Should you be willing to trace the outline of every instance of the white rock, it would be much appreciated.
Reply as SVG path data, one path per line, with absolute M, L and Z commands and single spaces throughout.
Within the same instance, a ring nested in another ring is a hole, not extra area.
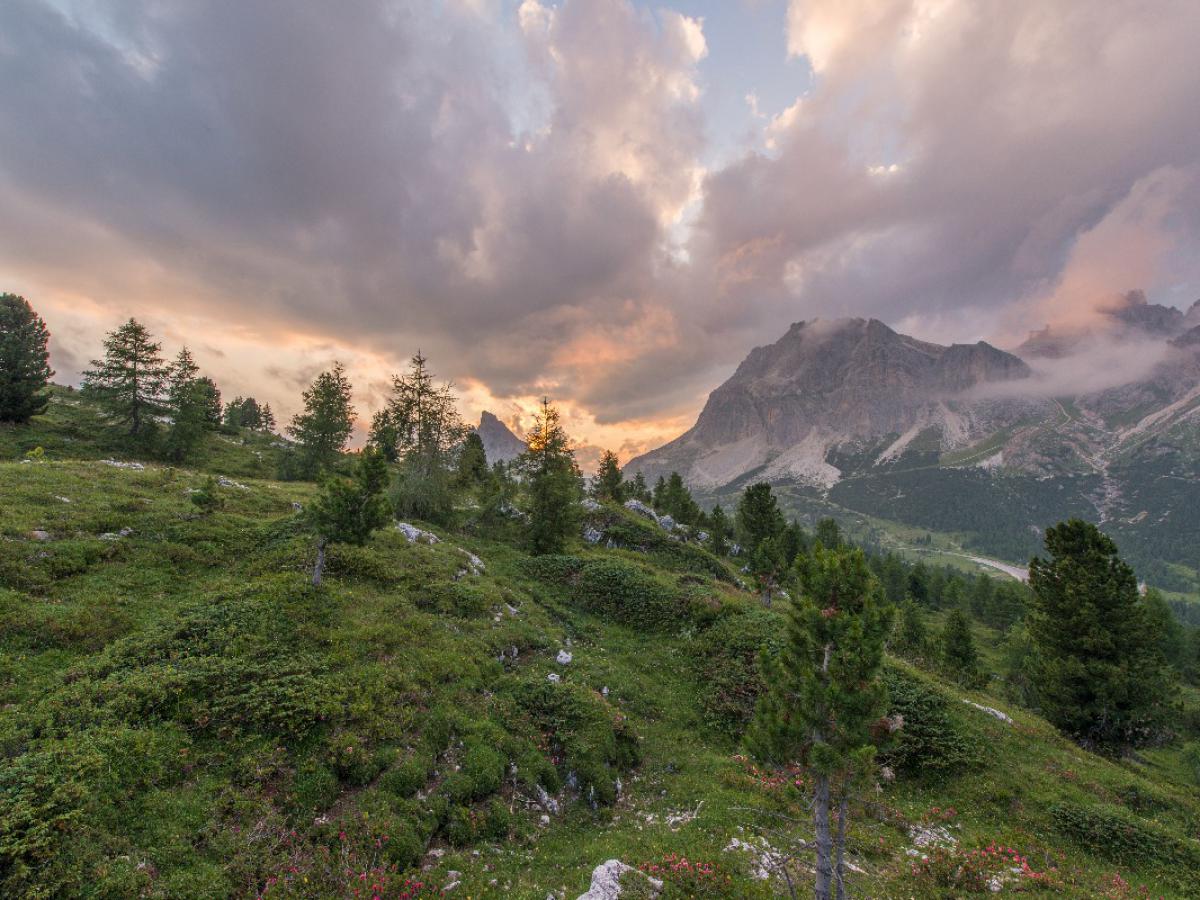
M 536 792 L 539 804 L 547 813 L 554 814 L 558 814 L 560 810 L 560 804 L 553 796 L 548 793 L 544 787 L 539 784 L 536 788 Z
M 463 548 L 458 548 L 459 552 L 467 557 L 468 567 L 470 574 L 475 575 L 481 575 L 485 570 L 485 564 L 478 556 Z
M 34 529 L 29 534 L 31 539 L 41 542 L 48 541 L 51 539 L 51 535 L 46 531 L 39 529 Z
M 600 503 L 591 498 L 586 498 L 581 501 L 581 505 L 586 511 L 593 512 L 600 510 L 602 507 Z
M 634 498 L 625 502 L 625 508 L 658 522 L 659 518 L 656 512 L 650 507 L 641 501 Z
M 597 528 L 591 525 L 586 525 L 582 532 L 582 536 L 585 541 L 590 544 L 599 544 L 604 538 L 604 533 Z
M 244 490 L 250 490 L 247 486 L 237 482 L 224 476 L 219 476 L 217 480 L 218 484 L 223 487 Z
M 415 543 L 435 544 L 440 542 L 439 538 L 431 532 L 420 529 L 406 522 L 398 522 L 395 527 L 403 534 L 410 544 Z
M 633 872 L 646 879 L 652 888 L 655 897 L 663 886 L 661 881 L 647 876 L 619 860 L 611 859 L 596 867 L 593 871 L 589 890 L 577 898 L 577 900 L 615 900 L 621 896 L 622 891 L 620 880 L 627 872 Z
M 140 471 L 145 469 L 144 464 L 136 462 L 124 462 L 111 459 L 104 459 L 100 463 L 121 469 Z
M 561 680 L 560 676 L 556 673 L 548 673 L 547 680 L 551 683 L 559 683 Z
M 675 531 L 677 524 L 671 515 L 661 515 L 658 520 L 658 524 L 664 529 L 668 531 Z
M 120 540 L 122 536 L 119 534 L 110 532 L 99 534 L 99 540 L 109 541 L 113 541 Z
M 964 699 L 963 702 L 1005 723 L 1010 725 L 1014 724 L 1014 720 L 1007 714 L 997 709 L 976 703 L 972 701 Z
M 56 499 L 63 503 L 69 504 L 73 502 L 70 498 L 63 496 L 56 496 L 55 500 Z
M 573 659 L 573 655 L 565 650 L 560 650 L 557 655 L 556 658 L 557 663 L 561 665 L 567 665 L 571 663 Z

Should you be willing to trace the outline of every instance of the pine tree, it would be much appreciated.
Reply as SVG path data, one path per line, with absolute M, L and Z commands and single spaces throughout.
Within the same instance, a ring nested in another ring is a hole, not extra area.
M 306 512 L 308 524 L 316 534 L 316 556 L 311 581 L 314 586 L 321 585 L 327 545 L 331 543 L 364 544 L 373 532 L 387 523 L 392 516 L 384 494 L 388 479 L 387 462 L 375 448 L 367 448 L 359 454 L 353 468 L 352 477 L 330 476 L 323 482 L 320 492 Z
M 1146 608 L 1148 632 L 1156 638 L 1155 642 L 1160 652 L 1168 664 L 1182 671 L 1185 665 L 1187 646 L 1185 629 L 1163 596 L 1157 589 L 1150 588 L 1145 591 L 1143 602 Z
M 619 503 L 624 501 L 626 493 L 626 487 L 616 454 L 605 449 L 602 454 L 598 470 L 592 485 L 592 495 L 599 500 L 606 500 Z
M 911 598 L 900 607 L 900 620 L 890 647 L 899 655 L 912 660 L 920 661 L 926 658 L 929 648 L 929 636 L 925 621 L 918 605 Z
M 83 392 L 102 406 L 115 421 L 127 427 L 131 436 L 143 435 L 152 424 L 152 417 L 163 412 L 163 393 L 169 370 L 160 355 L 161 345 L 153 340 L 148 330 L 131 317 L 126 323 L 107 335 L 104 343 L 105 359 L 91 361 L 92 368 L 84 372 Z
M 194 450 L 204 435 L 210 410 L 210 398 L 207 387 L 199 378 L 199 369 L 189 351 L 183 347 L 169 368 L 166 404 L 166 409 L 171 421 L 166 443 L 168 456 L 177 462 L 186 459 Z
M 265 432 L 270 433 L 274 433 L 277 427 L 277 422 L 273 412 L 269 403 L 264 403 L 261 408 L 260 413 L 260 429 Z
M 200 489 L 191 494 L 191 502 L 200 511 L 201 515 L 209 516 L 222 507 L 224 502 L 220 495 L 217 479 L 213 476 L 209 475 Z
M 943 670 L 949 677 L 968 688 L 980 688 L 987 681 L 980 667 L 979 659 L 967 617 L 961 608 L 956 607 L 948 613 L 941 638 L 941 663 Z
M 508 466 L 503 462 L 497 461 L 492 467 L 486 478 L 478 485 L 477 493 L 479 508 L 478 521 L 481 526 L 492 529 L 512 524 L 516 511 L 514 503 L 518 493 L 518 485 L 511 475 Z
M 660 475 L 656 481 L 651 494 L 651 504 L 654 509 L 660 513 L 664 511 L 664 502 L 666 490 L 666 481 L 664 477 Z
M 263 428 L 263 420 L 262 409 L 255 398 L 238 396 L 227 405 L 224 420 L 226 425 L 233 427 L 241 427 L 255 429 Z
M 751 485 L 743 493 L 739 501 L 737 512 L 737 526 L 740 540 L 745 551 L 751 555 L 761 542 L 769 538 L 777 537 L 785 527 L 785 522 L 769 484 L 762 482 Z
M 393 377 L 392 392 L 384 409 L 374 417 L 369 442 L 401 465 L 393 492 L 393 501 L 398 514 L 439 522 L 448 522 L 453 510 L 454 456 L 468 432 L 461 419 L 450 383 L 437 384 L 424 356 L 419 351 L 411 360 L 409 373 Z
M 731 525 L 720 504 L 714 506 L 709 516 L 710 548 L 713 553 L 719 556 L 725 555 L 728 551 L 728 542 L 731 532 Z
M 661 512 L 672 517 L 676 522 L 687 525 L 695 525 L 703 513 L 684 483 L 681 475 L 673 470 L 666 481 L 657 506 Z
M 220 391 L 213 379 L 207 376 L 201 376 L 197 380 L 202 401 L 205 425 L 210 428 L 219 426 L 222 420 L 223 410 Z
M 472 430 L 467 435 L 458 451 L 456 480 L 459 486 L 468 489 L 475 489 L 487 479 L 490 473 L 483 442 L 480 436 L 476 431 Z
M 839 524 L 835 519 L 827 517 L 818 521 L 815 532 L 814 538 L 829 550 L 842 546 L 844 541 Z
M 0 295 L 0 422 L 23 423 L 45 411 L 50 397 L 45 390 L 49 379 L 54 373 L 48 364 L 48 347 L 49 332 L 43 320 L 23 297 L 7 293 Z
M 779 537 L 767 537 L 760 541 L 750 555 L 749 570 L 754 577 L 759 589 L 761 599 L 765 607 L 770 607 L 775 593 L 779 588 L 782 574 L 786 566 Z
M 645 482 L 644 475 L 639 471 L 635 475 L 629 490 L 631 498 L 639 500 L 641 502 L 649 504 L 653 499 L 650 491 Z
M 333 369 L 319 374 L 308 389 L 303 393 L 304 411 L 294 416 L 287 431 L 299 444 L 301 474 L 310 479 L 333 466 L 351 434 L 355 413 L 351 400 L 351 387 L 341 363 L 335 363 Z
M 578 501 L 582 492 L 582 479 L 567 435 L 561 424 L 558 411 L 544 398 L 541 410 L 535 417 L 535 424 L 527 437 L 527 449 L 517 462 L 525 480 L 530 519 L 529 538 L 530 549 L 535 554 L 561 553 L 569 536 L 575 532 L 581 519 Z
M 843 856 L 850 801 L 872 769 L 877 737 L 889 730 L 888 720 L 881 718 L 886 710 L 886 691 L 880 679 L 884 642 L 889 626 L 889 610 L 882 604 L 882 593 L 860 550 L 816 548 L 803 572 L 801 594 L 789 605 L 786 641 L 778 656 L 764 658 L 764 682 L 768 687 L 756 711 L 747 740 L 754 754 L 779 766 L 800 761 L 811 770 L 817 861 L 815 896 L 819 900 L 832 898 L 835 883 L 837 896 L 844 897 Z M 831 810 L 837 807 L 837 834 L 831 833 Z
M 1048 559 L 1036 558 L 1030 564 L 1031 609 L 1026 623 L 1037 653 L 1029 673 L 1041 713 L 1061 730 L 1087 746 L 1115 753 L 1153 738 L 1171 708 L 1175 687 L 1150 630 L 1146 606 L 1139 594 L 1133 570 L 1120 559 L 1115 543 L 1091 524 L 1074 519 L 1046 530 L 1045 540 Z

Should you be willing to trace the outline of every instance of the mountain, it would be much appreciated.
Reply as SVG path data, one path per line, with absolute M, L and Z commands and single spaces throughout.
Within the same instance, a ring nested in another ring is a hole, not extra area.
M 775 344 L 754 349 L 729 380 L 713 391 L 694 426 L 679 438 L 628 463 L 627 470 L 653 479 L 677 470 L 704 500 L 726 502 L 751 479 L 774 482 L 795 514 L 871 517 L 963 536 L 967 547 L 1021 561 L 1039 550 L 1041 529 L 1065 517 L 1079 516 L 1096 521 L 1117 537 L 1149 580 L 1174 589 L 1193 590 L 1200 513 L 1200 302 L 1186 313 L 1149 303 L 1135 291 L 1086 330 L 1044 329 L 1011 354 L 986 343 L 944 346 L 902 335 L 877 320 L 849 319 L 795 323 Z
M 499 461 L 508 463 L 526 450 L 525 442 L 519 438 L 500 420 L 492 412 L 484 411 L 481 416 L 480 423 L 475 430 L 481 437 L 489 465 Z

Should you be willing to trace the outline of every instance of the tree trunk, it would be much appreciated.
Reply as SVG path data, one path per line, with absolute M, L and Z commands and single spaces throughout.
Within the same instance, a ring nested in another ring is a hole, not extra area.
M 838 804 L 838 817 L 835 841 L 835 868 L 836 896 L 837 900 L 845 900 L 846 896 L 844 881 L 844 852 L 846 825 L 848 816 L 848 796 L 847 787 L 843 785 Z
M 815 900 L 831 900 L 832 865 L 831 861 L 832 851 L 832 840 L 830 828 L 830 781 L 827 775 L 821 774 L 816 777 L 814 796 L 814 821 L 816 836 L 816 852 L 817 856 L 815 889 L 814 894 Z
M 322 582 L 322 575 L 325 563 L 326 541 L 323 539 L 319 539 L 316 546 L 317 553 L 311 580 L 312 586 L 320 586 Z

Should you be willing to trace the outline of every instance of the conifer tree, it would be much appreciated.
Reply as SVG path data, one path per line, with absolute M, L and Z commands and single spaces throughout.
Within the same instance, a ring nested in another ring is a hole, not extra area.
M 456 480 L 461 488 L 475 489 L 488 478 L 490 472 L 482 439 L 476 431 L 472 430 L 466 436 L 458 452 Z
M 355 414 L 351 401 L 351 387 L 341 363 L 335 362 L 333 369 L 319 374 L 308 389 L 303 392 L 304 411 L 294 416 L 287 430 L 299 445 L 301 475 L 311 478 L 332 467 L 349 438 L 352 430 Z
M 626 491 L 626 487 L 616 454 L 611 451 L 605 450 L 602 454 L 598 470 L 592 485 L 592 495 L 599 500 L 607 500 L 617 503 L 624 501 Z
M 768 687 L 759 704 L 748 735 L 748 745 L 757 756 L 778 765 L 800 762 L 810 769 L 817 864 L 815 897 L 821 900 L 844 896 L 843 851 L 851 800 L 872 770 L 877 737 L 889 730 L 888 720 L 881 718 L 886 710 L 886 690 L 880 679 L 884 642 L 889 626 L 889 610 L 883 605 L 881 590 L 860 550 L 815 548 L 802 574 L 802 590 L 788 607 L 786 641 L 778 656 L 764 658 L 764 682 Z M 831 810 L 837 808 L 836 833 L 831 827 Z
M 198 367 L 188 349 L 183 347 L 169 368 L 166 403 L 166 409 L 171 421 L 166 443 L 168 456 L 175 461 L 182 461 L 192 453 L 204 435 L 210 410 L 210 397 L 207 384 L 200 380 Z
M 770 607 L 775 593 L 779 589 L 782 574 L 786 567 L 780 537 L 767 537 L 760 541 L 750 555 L 749 569 L 758 586 L 761 599 L 765 607 Z
M 832 549 L 842 546 L 844 541 L 839 524 L 834 518 L 826 517 L 818 521 L 813 538 L 828 549 Z
M 666 481 L 664 477 L 660 475 L 656 481 L 651 494 L 651 504 L 654 509 L 659 512 L 664 512 L 664 502 L 666 491 Z
M 516 511 L 514 503 L 518 493 L 518 485 L 511 475 L 508 465 L 498 460 L 492 467 L 486 478 L 478 485 L 477 492 L 479 507 L 478 521 L 481 526 L 492 529 L 512 524 Z
M 899 655 L 912 660 L 924 660 L 928 652 L 930 640 L 925 621 L 918 604 L 909 598 L 900 608 L 900 615 L 897 628 L 890 647 Z
M 419 351 L 411 360 L 408 374 L 393 376 L 392 392 L 384 409 L 374 417 L 369 442 L 401 465 L 393 492 L 393 500 L 398 514 L 442 522 L 450 518 L 453 508 L 454 456 L 468 432 L 461 419 L 451 385 L 447 382 L 438 386 L 425 358 Z
M 673 470 L 665 483 L 658 505 L 660 511 L 670 516 L 678 523 L 689 525 L 695 525 L 703 513 L 684 483 L 681 475 Z
M 759 482 L 748 487 L 740 497 L 737 512 L 737 525 L 739 537 L 745 551 L 751 555 L 761 542 L 769 538 L 777 537 L 785 527 L 785 522 L 769 483 Z
M 387 460 L 374 448 L 367 448 L 358 454 L 350 478 L 333 475 L 326 478 L 317 497 L 306 511 L 307 522 L 316 534 L 316 555 L 311 581 L 314 586 L 321 585 L 327 545 L 331 543 L 344 543 L 361 546 L 368 540 L 373 532 L 387 523 L 392 515 L 384 494 L 388 479 Z
M 277 422 L 273 412 L 269 403 L 264 403 L 260 410 L 260 429 L 265 432 L 270 433 L 274 433 L 277 427 Z
M 207 376 L 201 376 L 197 379 L 202 402 L 205 425 L 211 428 L 221 425 L 223 410 L 220 391 L 213 379 Z
M 720 504 L 714 506 L 709 516 L 710 548 L 713 553 L 719 556 L 725 555 L 728 551 L 728 542 L 731 532 L 731 525 Z
M 967 617 L 961 608 L 956 607 L 949 611 L 941 638 L 941 665 L 947 675 L 965 687 L 972 688 L 981 687 L 987 681 L 980 667 L 979 659 Z
M 54 373 L 48 364 L 48 347 L 49 332 L 43 320 L 23 297 L 6 293 L 0 295 L 0 422 L 25 423 L 33 416 L 42 414 L 48 405 L 49 395 L 45 390 L 49 379 Z
M 1120 558 L 1115 543 L 1090 523 L 1074 519 L 1048 529 L 1044 537 L 1048 558 L 1034 558 L 1030 564 L 1031 607 L 1026 624 L 1037 652 L 1029 674 L 1041 713 L 1067 734 L 1089 747 L 1116 753 L 1154 738 L 1171 708 L 1175 687 L 1149 627 L 1147 612 L 1133 570 Z
M 83 391 L 103 407 L 111 418 L 128 429 L 131 436 L 143 435 L 153 423 L 152 417 L 163 412 L 163 393 L 169 370 L 160 355 L 161 347 L 142 324 L 131 317 L 127 322 L 108 334 L 104 342 L 105 356 L 103 360 L 92 360 L 91 369 L 84 372 Z
M 582 492 L 582 479 L 567 435 L 561 424 L 558 410 L 546 398 L 527 437 L 527 449 L 517 462 L 525 481 L 530 519 L 529 536 L 530 549 L 535 555 L 561 552 L 569 536 L 577 530 L 581 515 L 578 502 Z
M 644 476 L 639 470 L 636 474 L 629 488 L 631 498 L 639 500 L 641 502 L 649 504 L 653 499 L 650 491 L 646 484 Z

